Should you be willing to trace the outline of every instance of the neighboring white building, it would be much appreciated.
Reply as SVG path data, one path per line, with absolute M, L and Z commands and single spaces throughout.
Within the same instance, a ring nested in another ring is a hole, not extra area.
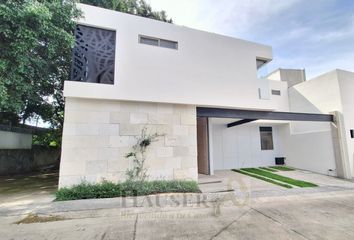
M 76 34 L 77 44 L 74 50 L 72 81 L 66 81 L 64 86 L 65 112 L 59 186 L 69 186 L 83 180 L 97 182 L 102 180 L 121 181 L 125 179 L 125 171 L 133 164 L 123 156 L 128 152 L 142 128 L 147 127 L 150 132 L 166 134 L 149 149 L 147 161 L 150 179 L 198 179 L 198 173 L 213 174 L 213 170 L 246 167 L 275 165 L 275 157 L 286 157 L 286 164 L 316 172 L 337 174 L 342 177 L 350 178 L 353 171 L 351 147 L 343 144 L 350 140 L 340 136 L 347 131 L 347 113 L 351 111 L 342 97 L 351 97 L 339 94 L 346 111 L 338 107 L 323 109 L 317 105 L 316 98 L 312 101 L 308 96 L 307 84 L 316 80 L 305 82 L 304 72 L 300 70 L 280 70 L 264 78 L 257 78 L 257 70 L 272 59 L 272 47 L 246 41 L 95 7 L 79 4 L 84 16 L 78 23 Z M 344 121 L 338 122 L 337 115 L 344 114 Z M 350 85 L 350 76 L 342 81 Z M 334 120 L 332 115 L 332 111 L 338 111 Z M 226 125 L 234 122 L 239 122 L 232 127 Z M 309 101 L 308 106 L 303 97 Z

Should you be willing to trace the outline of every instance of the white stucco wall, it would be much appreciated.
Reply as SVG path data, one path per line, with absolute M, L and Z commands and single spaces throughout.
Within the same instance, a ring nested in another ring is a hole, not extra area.
M 32 134 L 28 134 L 13 132 L 4 131 L 0 131 L 0 149 L 31 149 L 32 145 Z
M 296 112 L 325 113 L 330 113 L 336 111 L 340 112 L 343 116 L 349 160 L 350 167 L 353 175 L 354 175 L 354 144 L 353 139 L 350 138 L 350 129 L 354 129 L 354 106 L 353 108 L 354 97 L 352 93 L 354 92 L 354 73 L 337 69 L 297 85 L 289 89 L 289 96 L 290 110 Z M 299 133 L 322 131 L 327 131 L 331 128 L 325 123 L 319 123 L 307 124 L 306 123 L 291 123 L 292 131 Z
M 330 123 L 326 123 L 327 130 L 303 131 L 293 131 L 290 127 L 290 123 L 273 123 L 265 121 L 261 123 L 256 122 L 233 127 L 228 129 L 225 124 L 216 123 L 212 124 L 212 151 L 211 151 L 214 170 L 225 169 L 249 167 L 271 166 L 275 164 L 275 157 L 286 157 L 286 165 L 323 174 L 328 174 L 335 175 L 335 171 L 328 172 L 329 169 L 335 170 L 336 168 L 332 137 L 330 129 Z M 274 150 L 261 150 L 259 126 L 272 126 L 273 130 L 273 138 Z M 308 129 L 319 123 L 306 122 Z
M 289 103 L 288 90 L 288 86 L 287 82 L 271 80 L 268 80 L 269 84 L 269 89 L 268 89 L 270 97 L 270 99 L 274 104 L 276 107 L 276 111 L 281 111 L 285 112 L 289 111 Z M 273 90 L 280 90 L 281 94 L 280 96 L 276 95 L 272 95 L 271 92 Z
M 65 81 L 64 93 L 65 97 L 75 97 L 155 102 L 189 104 L 203 106 L 212 106 L 255 109 L 276 109 L 272 101 L 259 99 L 260 80 L 257 79 L 256 58 L 272 59 L 272 51 L 271 47 L 255 43 L 180 26 L 86 5 L 78 4 L 83 11 L 85 18 L 78 20 L 79 24 L 108 29 L 116 31 L 115 85 L 110 85 Z M 178 42 L 178 50 L 146 45 L 138 43 L 138 35 L 143 35 L 170 40 Z
M 332 134 L 330 130 L 324 131 L 300 132 L 292 132 L 288 125 L 281 125 L 278 129 L 279 138 L 281 139 L 281 147 L 283 151 L 283 154 L 286 158 L 286 164 L 289 166 L 301 169 L 308 170 L 319 173 L 335 175 L 335 171 L 331 172 L 328 171 L 329 169 L 334 170 L 336 169 L 335 159 L 333 147 Z M 308 128 L 319 123 L 308 123 L 303 124 L 308 124 Z M 329 128 L 329 123 L 325 123 Z
M 212 159 L 214 170 L 215 170 L 250 167 L 269 166 L 275 165 L 275 157 L 283 157 L 280 141 L 282 140 L 278 136 L 278 125 L 274 125 L 269 123 L 251 123 L 233 127 L 227 129 L 226 124 L 220 123 L 216 123 L 216 121 L 211 120 L 212 126 Z M 274 150 L 261 150 L 259 126 L 272 126 L 273 130 L 273 138 Z
M 349 161 L 352 170 L 352 174 L 354 177 L 354 139 L 351 138 L 350 134 L 350 130 L 354 128 L 354 73 L 346 71 L 340 70 L 336 70 L 337 74 L 341 96 L 342 107 L 342 111 L 345 127 L 346 140 L 348 149 Z

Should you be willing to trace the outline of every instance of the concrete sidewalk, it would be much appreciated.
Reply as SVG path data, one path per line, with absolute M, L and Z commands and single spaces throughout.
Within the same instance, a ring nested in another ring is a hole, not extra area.
M 191 204 L 183 206 L 112 208 L 53 212 L 50 214 L 66 218 L 61 221 L 43 223 L 21 224 L 12 224 L 24 217 L 23 215 L 5 216 L 0 216 L 0 233 L 1 239 L 128 239 L 332 239 L 354 239 L 354 190 L 342 191 L 296 195 L 250 198 L 250 201 L 244 201 L 237 205 L 230 200 L 227 200 L 218 206 L 206 204 Z
M 354 239 L 354 183 L 331 177 L 301 171 L 281 172 L 284 175 L 316 183 L 320 187 L 287 189 L 240 174 L 228 171 L 223 173 L 224 181 L 218 186 L 229 187 L 226 180 L 231 178 L 233 191 L 206 192 L 199 194 L 163 194 L 147 196 L 120 198 L 80 200 L 59 202 L 45 201 L 33 202 L 29 204 L 17 204 L 13 205 L 4 203 L 0 205 L 0 239 L 176 239 Z M 14 223 L 26 217 L 29 213 L 46 217 L 51 216 L 60 217 L 64 219 L 60 221 L 39 223 L 23 224 L 18 225 Z M 207 182 L 211 179 L 201 179 Z

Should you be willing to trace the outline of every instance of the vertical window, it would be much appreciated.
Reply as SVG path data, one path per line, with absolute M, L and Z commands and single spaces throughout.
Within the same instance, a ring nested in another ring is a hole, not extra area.
M 261 150 L 272 150 L 274 149 L 273 144 L 273 138 L 272 131 L 272 127 L 261 127 L 259 128 L 260 132 Z
M 73 51 L 73 59 L 71 77 L 71 81 L 77 81 L 110 84 L 114 84 L 115 53 L 116 33 L 113 31 L 92 27 L 77 25 L 75 32 L 75 45 Z

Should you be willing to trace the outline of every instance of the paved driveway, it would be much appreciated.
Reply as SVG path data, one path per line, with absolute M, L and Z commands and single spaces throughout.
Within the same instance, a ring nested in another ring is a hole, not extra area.
M 193 202 L 186 201 L 186 205 L 174 204 L 176 199 L 174 195 L 166 195 L 172 204 L 149 204 L 151 203 L 165 203 L 164 198 L 158 197 L 148 199 L 140 198 L 139 208 L 129 204 L 116 204 L 123 199 L 86 200 L 50 203 L 39 205 L 32 209 L 27 207 L 27 212 L 18 207 L 0 205 L 0 239 L 104 239 L 332 239 L 354 239 L 354 182 L 347 181 L 304 171 L 294 171 L 281 173 L 292 177 L 313 182 L 320 185 L 318 188 L 297 189 L 286 189 L 246 176 L 231 172 L 232 184 L 240 187 L 234 192 L 225 192 L 219 195 L 225 201 Z M 60 217 L 65 220 L 51 222 L 24 224 L 14 224 L 25 217 L 29 210 L 44 216 Z M 229 178 L 230 171 L 219 173 L 225 180 L 226 186 Z M 184 195 L 179 195 L 180 199 L 184 199 Z M 204 193 L 209 196 L 215 193 Z M 202 181 L 210 181 L 210 179 L 202 179 Z
M 265 195 L 281 193 L 287 194 L 291 192 L 328 191 L 333 190 L 354 189 L 354 182 L 311 172 L 303 170 L 285 171 L 278 171 L 277 174 L 300 180 L 311 182 L 317 184 L 320 188 L 312 188 L 300 189 L 295 187 L 292 189 L 286 189 L 283 187 L 252 177 L 229 170 L 216 170 L 212 176 L 199 174 L 199 185 L 202 192 L 207 193 L 221 192 L 233 190 L 237 192 L 247 192 L 253 195 L 258 195 L 262 194 Z

